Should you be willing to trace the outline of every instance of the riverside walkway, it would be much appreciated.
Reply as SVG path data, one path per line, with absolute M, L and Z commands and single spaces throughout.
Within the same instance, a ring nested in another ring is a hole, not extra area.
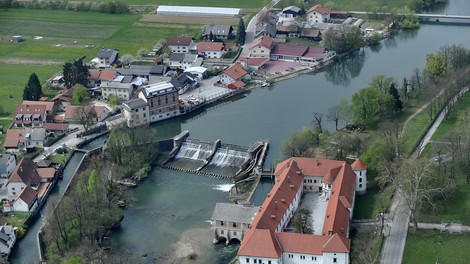
M 415 15 L 421 20 L 428 20 L 430 21 L 435 20 L 436 22 L 457 23 L 470 23 L 470 16 L 466 15 L 460 15 L 438 14 L 424 14 L 420 13 L 418 14 L 413 14 Z M 348 11 L 348 14 L 355 15 L 390 15 L 393 13 L 383 13 L 359 11 Z M 402 16 L 409 15 L 411 14 L 402 13 L 398 13 L 393 15 L 400 15 Z

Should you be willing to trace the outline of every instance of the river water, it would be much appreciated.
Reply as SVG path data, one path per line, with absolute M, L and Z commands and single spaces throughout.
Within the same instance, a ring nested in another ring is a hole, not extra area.
M 164 138 L 175 135 L 184 130 L 189 130 L 192 138 L 207 140 L 221 139 L 225 143 L 247 146 L 259 140 L 268 140 L 270 144 L 267 160 L 267 167 L 281 160 L 279 152 L 281 142 L 287 139 L 292 132 L 301 130 L 305 126 L 313 126 L 312 117 L 314 112 L 325 113 L 329 107 L 338 104 L 341 98 L 350 99 L 352 94 L 366 86 L 374 75 L 382 74 L 395 77 L 401 83 L 402 77 L 409 77 L 415 68 L 424 68 L 426 54 L 437 51 L 441 46 L 449 44 L 461 44 L 470 48 L 470 26 L 431 24 L 424 24 L 417 30 L 402 31 L 394 37 L 383 41 L 379 47 L 365 48 L 363 52 L 332 65 L 320 73 L 305 75 L 278 83 L 270 87 L 253 89 L 250 93 L 232 98 L 229 102 L 182 117 L 153 125 L 159 137 Z M 175 254 L 196 251 L 198 255 L 196 259 L 196 263 L 225 263 L 236 254 L 237 246 L 212 246 L 208 221 L 216 202 L 226 202 L 228 196 L 225 190 L 230 181 L 205 177 L 157 168 L 138 187 L 128 190 L 129 203 L 121 228 L 112 235 L 110 243 L 117 252 L 133 255 L 139 263 L 161 263 L 165 261 L 172 262 L 176 258 Z M 435 12 L 470 16 L 470 1 L 462 0 L 450 0 L 448 4 Z M 29 243 L 21 243 L 12 256 L 12 263 L 30 263 L 33 259 L 23 257 L 30 247 Z M 262 193 L 258 191 L 256 201 L 262 201 Z M 34 232 L 39 228 L 34 224 L 29 230 Z M 334 128 L 332 123 L 324 123 L 330 129 Z

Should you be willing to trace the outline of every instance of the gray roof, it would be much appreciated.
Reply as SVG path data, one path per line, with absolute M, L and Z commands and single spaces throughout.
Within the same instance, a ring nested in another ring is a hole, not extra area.
M 134 86 L 130 83 L 126 83 L 116 82 L 111 81 L 113 82 L 102 82 L 101 84 L 101 88 L 110 88 L 127 89 L 132 89 L 133 87 Z
M 289 6 L 285 8 L 282 11 L 283 13 L 287 11 L 290 11 L 295 13 L 299 13 L 301 9 L 302 8 L 300 8 L 296 6 Z
M 25 128 L 25 132 L 27 136 L 29 133 L 30 140 L 35 140 L 33 141 L 41 140 L 41 141 L 45 139 L 46 137 L 46 130 L 43 128 L 37 128 L 31 129 L 29 128 Z
M 117 55 L 117 51 L 113 49 L 108 49 L 102 48 L 98 53 L 97 57 L 99 58 L 103 58 L 108 59 L 115 57 Z
M 223 203 L 216 203 L 211 219 L 212 220 L 227 221 L 239 223 L 243 223 L 250 224 L 257 211 L 258 213 L 259 207 L 257 206 L 246 206 L 237 204 Z
M 171 55 L 169 59 L 170 61 L 174 61 L 183 62 L 184 59 L 186 54 L 182 53 L 175 53 L 171 54 Z
M 268 23 L 261 23 L 263 24 L 258 24 L 256 27 L 256 32 L 258 36 L 259 34 L 260 33 L 266 31 L 267 33 L 273 37 L 275 37 L 277 32 L 276 26 L 272 24 Z
M 150 74 L 161 75 L 165 74 L 167 69 L 167 66 L 161 65 L 156 65 L 152 66 L 152 67 L 150 71 Z
M 125 103 L 124 104 L 125 107 L 129 109 L 127 110 L 135 109 L 137 108 L 146 106 L 147 104 L 144 100 L 140 98 L 135 98 L 137 99 L 132 99 L 128 101 Z
M 148 76 L 152 66 L 140 65 L 131 65 L 129 68 L 125 69 L 119 69 L 118 72 L 119 73 L 126 76 L 130 75 L 139 76 Z
M 198 56 L 195 54 L 185 54 L 183 61 L 183 62 L 187 62 L 192 63 L 196 60 Z
M 230 32 L 234 29 L 230 26 L 232 25 L 206 25 L 204 29 L 204 35 L 210 35 L 210 31 L 211 32 L 215 35 L 224 36 L 228 36 L 232 33 Z

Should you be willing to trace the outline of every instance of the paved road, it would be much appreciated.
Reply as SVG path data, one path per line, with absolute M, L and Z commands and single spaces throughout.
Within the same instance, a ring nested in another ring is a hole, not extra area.
M 84 138 L 76 138 L 78 133 L 83 131 L 83 127 L 80 125 L 76 125 L 70 124 L 70 129 L 78 128 L 78 130 L 64 137 L 49 147 L 45 147 L 43 153 L 37 156 L 32 160 L 36 162 L 37 162 L 44 159 L 50 154 L 54 153 L 55 151 L 56 150 L 64 144 L 68 147 L 73 149 L 74 148 L 80 143 L 86 139 Z

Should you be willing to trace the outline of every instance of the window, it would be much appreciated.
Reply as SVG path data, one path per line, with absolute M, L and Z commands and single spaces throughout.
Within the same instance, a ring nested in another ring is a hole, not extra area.
M 145 118 L 146 117 L 146 113 L 143 113 L 143 117 Z
M 16 195 L 16 192 L 12 192 L 13 195 Z
M 250 259 L 248 258 L 246 258 L 246 263 L 250 263 Z
M 333 258 L 333 263 L 337 263 L 337 258 L 335 258 L 337 257 Z
M 221 234 L 224 234 L 224 230 L 221 230 Z
M 362 188 L 362 184 L 359 184 L 359 188 Z
M 254 259 L 254 263 L 257 263 L 257 259 Z
M 234 230 L 233 235 L 236 236 L 237 234 L 236 230 L 235 232 Z
M 288 254 L 288 258 L 293 258 L 293 254 Z
M 317 180 L 314 180 L 314 183 L 317 183 Z
M 360 171 L 359 175 L 362 176 L 362 171 Z
M 220 225 L 223 226 L 224 224 L 224 222 L 222 221 L 220 221 Z
M 362 182 L 362 178 L 359 178 L 359 182 Z
M 13 190 L 15 190 L 15 187 L 10 188 Z
M 233 226 L 233 227 L 237 227 L 237 225 L 234 221 Z

